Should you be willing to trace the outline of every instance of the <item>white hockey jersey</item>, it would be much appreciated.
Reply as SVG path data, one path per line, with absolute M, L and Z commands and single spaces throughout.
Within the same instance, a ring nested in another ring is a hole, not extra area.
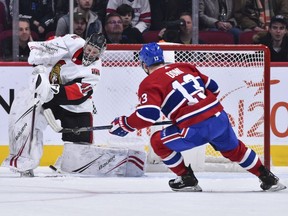
M 87 95 L 87 87 L 91 86 L 94 90 L 100 79 L 101 63 L 100 59 L 88 66 L 83 66 L 82 63 L 83 47 L 85 43 L 85 40 L 74 34 L 69 34 L 62 37 L 58 37 L 49 41 L 29 42 L 30 54 L 28 61 L 30 64 L 37 65 L 43 65 L 51 68 L 49 75 L 49 80 L 51 84 L 61 84 L 63 92 L 62 94 L 64 103 L 58 105 L 69 111 L 78 113 L 83 112 L 92 112 L 93 108 L 91 97 L 82 102 L 81 98 L 85 98 Z M 76 104 L 78 100 L 80 104 Z
M 134 17 L 132 20 L 132 26 L 138 28 L 140 32 L 143 32 L 149 28 L 151 24 L 151 12 L 149 0 L 109 0 L 107 5 L 106 12 L 107 14 L 111 13 L 116 12 L 117 7 L 118 7 L 122 4 L 127 4 L 131 6 L 133 8 L 134 12 Z

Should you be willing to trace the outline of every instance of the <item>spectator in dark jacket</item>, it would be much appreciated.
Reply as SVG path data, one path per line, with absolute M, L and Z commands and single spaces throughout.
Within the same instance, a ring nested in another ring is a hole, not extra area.
M 119 6 L 116 11 L 122 18 L 123 23 L 123 27 L 124 29 L 122 34 L 123 36 L 128 38 L 131 43 L 137 44 L 141 43 L 140 44 L 144 43 L 143 37 L 141 32 L 137 28 L 133 27 L 132 26 L 132 22 L 131 22 L 134 16 L 134 11 L 132 7 L 130 5 L 126 4 L 123 4 Z
M 288 60 L 288 42 L 287 25 L 288 25 L 287 21 L 284 16 L 280 15 L 279 15 L 272 17 L 269 27 L 269 28 L 268 32 L 260 32 L 254 36 L 254 43 L 261 44 L 263 44 L 269 47 L 271 55 L 271 61 L 274 62 L 287 62 Z
M 30 53 L 30 50 L 28 46 L 28 42 L 33 41 L 30 28 L 30 24 L 29 19 L 21 18 L 19 20 L 19 51 L 18 60 L 21 61 L 27 61 L 28 58 Z M 12 42 L 13 37 L 8 37 L 8 38 L 3 41 L 2 41 L 0 49 L 2 49 L 3 53 L 1 55 L 0 59 L 6 61 L 12 61 L 13 59 L 13 40 Z
M 53 6 L 53 0 L 19 0 L 19 17 L 22 18 L 27 18 L 31 21 L 30 22 L 31 31 L 38 33 L 40 40 L 44 40 L 45 38 L 45 34 L 51 31 L 55 31 L 55 21 L 54 23 L 55 16 Z M 14 5 L 12 0 L 10 5 Z

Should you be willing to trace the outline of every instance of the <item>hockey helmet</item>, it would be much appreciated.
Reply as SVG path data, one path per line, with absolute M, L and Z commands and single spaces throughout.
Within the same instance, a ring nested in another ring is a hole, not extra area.
M 84 66 L 88 66 L 97 60 L 105 50 L 106 48 L 106 41 L 105 36 L 101 33 L 93 33 L 92 35 L 87 38 L 85 44 L 83 48 L 83 57 L 82 62 Z
M 139 53 L 139 58 L 141 62 L 146 64 L 149 68 L 152 65 L 159 63 L 164 63 L 163 51 L 157 43 L 153 42 L 152 43 L 144 44 Z

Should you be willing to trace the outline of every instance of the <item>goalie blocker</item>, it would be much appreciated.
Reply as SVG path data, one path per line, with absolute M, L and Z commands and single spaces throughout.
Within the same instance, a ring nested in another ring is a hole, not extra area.
M 117 148 L 103 147 L 95 145 L 87 145 L 71 143 L 64 143 L 64 150 L 60 160 L 60 170 L 69 173 L 79 173 L 85 175 L 106 176 L 115 177 L 113 176 L 124 177 L 139 177 L 144 175 L 146 164 L 146 152 L 142 151 L 134 150 L 126 148 Z

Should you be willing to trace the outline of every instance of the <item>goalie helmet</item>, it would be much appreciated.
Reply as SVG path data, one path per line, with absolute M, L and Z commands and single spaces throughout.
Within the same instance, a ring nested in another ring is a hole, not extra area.
M 164 63 L 163 51 L 157 43 L 153 42 L 153 43 L 144 44 L 142 48 L 139 53 L 139 58 L 141 62 L 141 63 L 145 63 L 148 67 L 155 64 L 160 63 Z
M 87 38 L 85 44 L 83 48 L 83 57 L 82 62 L 84 66 L 88 66 L 97 60 L 105 50 L 106 48 L 106 41 L 105 36 L 101 33 L 93 33 L 92 35 Z

